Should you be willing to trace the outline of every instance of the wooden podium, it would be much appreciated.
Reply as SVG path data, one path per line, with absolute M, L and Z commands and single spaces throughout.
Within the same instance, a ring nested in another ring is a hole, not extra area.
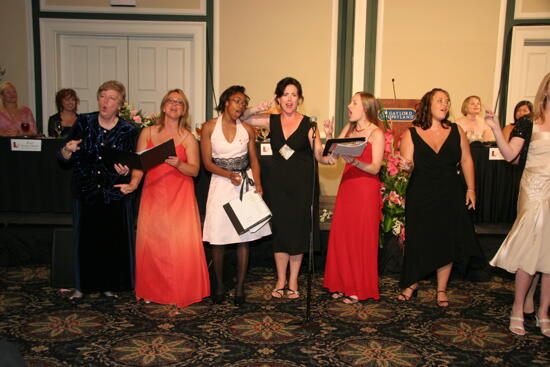
M 379 99 L 380 102 L 386 114 L 386 119 L 392 124 L 392 128 L 394 132 L 394 140 L 395 142 L 399 141 L 400 136 L 407 128 L 411 126 L 412 122 L 415 118 L 416 112 L 416 108 L 420 101 L 416 99 Z M 384 120 L 384 116 L 380 115 L 381 120 Z

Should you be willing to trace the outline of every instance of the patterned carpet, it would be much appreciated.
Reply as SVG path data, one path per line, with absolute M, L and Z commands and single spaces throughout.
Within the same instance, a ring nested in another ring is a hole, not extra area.
M 422 283 L 418 298 L 406 303 L 396 301 L 397 279 L 390 277 L 380 278 L 381 300 L 348 305 L 332 299 L 320 286 L 321 278 L 314 278 L 311 318 L 317 323 L 308 328 L 302 325 L 305 308 L 305 300 L 271 300 L 270 291 L 274 283 L 272 269 L 255 268 L 250 271 L 247 286 L 247 303 L 238 309 L 229 300 L 221 305 L 213 305 L 209 299 L 180 311 L 171 306 L 137 303 L 129 293 L 114 301 L 90 294 L 80 305 L 72 305 L 68 300 L 68 294 L 49 287 L 49 269 L 43 265 L 12 268 L 0 268 L 0 340 L 7 340 L 18 347 L 29 367 L 88 366 L 199 366 L 253 367 L 350 366 L 550 366 L 550 339 L 542 336 L 531 320 L 526 324 L 528 336 L 516 337 L 507 332 L 507 319 L 514 285 L 510 280 L 495 276 L 490 282 L 473 283 L 455 280 L 451 283 L 449 295 L 452 304 L 447 311 L 436 307 L 434 287 L 429 280 Z

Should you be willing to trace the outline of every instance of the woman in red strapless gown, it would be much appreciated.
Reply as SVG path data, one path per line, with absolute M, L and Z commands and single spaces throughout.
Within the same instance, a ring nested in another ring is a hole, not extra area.
M 176 157 L 170 157 L 163 163 L 149 170 L 146 174 L 141 197 L 137 228 L 136 247 L 136 298 L 160 304 L 173 304 L 180 308 L 202 300 L 210 295 L 209 275 L 202 243 L 200 218 L 196 201 L 192 176 L 196 176 L 199 168 L 199 153 L 197 141 L 188 129 L 188 102 L 181 90 L 171 90 L 163 99 L 161 107 L 160 123 L 143 129 L 138 142 L 138 151 L 151 148 L 173 138 L 176 146 Z M 136 185 L 138 173 L 133 173 L 131 185 Z
M 354 95 L 348 109 L 350 121 L 341 132 L 340 137 L 366 137 L 367 143 L 360 157 L 341 156 L 347 163 L 344 169 L 335 204 L 334 214 L 330 233 L 323 286 L 329 289 L 335 299 L 343 297 L 343 302 L 350 304 L 370 298 L 379 299 L 377 259 L 382 203 L 378 174 L 382 161 L 384 149 L 384 137 L 378 117 L 379 104 L 370 93 L 360 92 Z M 325 130 L 331 132 L 331 128 L 325 125 Z

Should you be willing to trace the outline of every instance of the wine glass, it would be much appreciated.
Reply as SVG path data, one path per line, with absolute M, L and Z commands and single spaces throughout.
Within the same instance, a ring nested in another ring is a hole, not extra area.
M 30 129 L 30 123 L 25 121 L 21 123 L 21 128 L 23 135 L 27 135 L 29 133 Z
M 62 128 L 61 122 L 57 122 L 55 125 L 54 129 L 56 134 L 56 137 L 60 137 L 63 131 L 63 126 Z

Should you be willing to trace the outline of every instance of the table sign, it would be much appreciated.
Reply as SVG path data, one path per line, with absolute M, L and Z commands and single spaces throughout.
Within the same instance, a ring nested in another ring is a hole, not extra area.
M 42 150 L 42 141 L 39 139 L 10 139 L 10 143 L 11 151 L 24 151 L 41 152 Z
M 489 148 L 489 160 L 504 160 L 504 158 L 498 148 L 492 147 L 493 148 Z

